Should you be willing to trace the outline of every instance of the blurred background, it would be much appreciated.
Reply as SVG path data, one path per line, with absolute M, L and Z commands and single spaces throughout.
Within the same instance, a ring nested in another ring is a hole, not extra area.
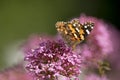
M 23 59 L 22 52 L 20 51 L 20 47 L 21 45 L 24 41 L 26 39 L 32 34 L 40 34 L 44 33 L 45 34 L 54 35 L 56 34 L 55 23 L 58 21 L 65 21 L 70 20 L 70 19 L 75 17 L 79 17 L 81 13 L 85 13 L 87 15 L 96 17 L 104 20 L 116 26 L 116 29 L 120 29 L 118 26 L 120 26 L 119 22 L 118 9 L 118 2 L 114 0 L 33 0 L 0 0 L 0 70 L 1 70 L 8 67 L 13 65 L 19 62 Z

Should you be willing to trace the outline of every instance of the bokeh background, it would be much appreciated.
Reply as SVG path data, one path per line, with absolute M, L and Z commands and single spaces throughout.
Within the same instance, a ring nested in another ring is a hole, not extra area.
M 58 21 L 66 21 L 71 19 L 75 17 L 79 17 L 81 13 L 85 13 L 87 15 L 92 16 L 103 19 L 104 20 L 116 26 L 116 29 L 120 29 L 118 26 L 120 26 L 119 21 L 119 17 L 118 8 L 119 3 L 117 1 L 113 0 L 0 0 L 0 70 L 4 70 L 3 69 L 18 63 L 19 62 L 23 59 L 22 53 L 20 49 L 21 44 L 32 34 L 45 34 L 54 35 L 57 33 L 55 27 L 55 23 Z

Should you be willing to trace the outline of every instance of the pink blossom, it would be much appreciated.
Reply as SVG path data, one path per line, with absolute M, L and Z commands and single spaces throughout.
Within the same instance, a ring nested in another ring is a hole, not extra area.
M 113 45 L 114 49 L 113 47 L 113 51 L 112 54 L 111 54 L 105 59 L 108 60 L 110 64 L 111 70 L 108 75 L 110 78 L 110 80 L 119 80 L 120 78 L 120 60 L 119 62 L 120 58 L 120 32 L 114 28 L 112 28 L 110 29 L 111 33 L 110 33 Z
M 96 74 L 89 74 L 87 75 L 86 75 L 84 80 L 110 80 L 105 76 L 100 76 Z
M 81 64 L 81 58 L 80 53 L 76 53 L 75 51 L 71 51 L 73 50 L 65 44 L 62 40 L 54 40 L 48 39 L 50 40 L 44 39 L 42 41 L 42 37 L 41 40 L 35 45 L 39 45 L 35 48 L 31 48 L 29 49 L 27 48 L 28 46 L 23 49 L 28 49 L 26 50 L 25 51 L 25 61 L 29 62 L 26 64 L 26 68 L 35 78 L 43 80 L 49 79 L 47 80 L 54 80 L 52 79 L 56 80 L 59 75 L 61 75 L 65 76 L 69 78 L 73 77 L 77 77 L 80 74 L 81 70 L 80 72 Z M 31 42 L 27 44 L 25 45 L 31 44 Z
M 107 72 L 110 72 L 105 74 L 109 77 L 110 80 L 119 80 L 120 76 L 119 73 L 120 75 L 120 60 L 119 62 L 120 56 L 120 32 L 114 28 L 113 28 L 114 26 L 110 24 L 105 22 L 102 20 L 96 18 L 83 15 L 79 18 L 81 23 L 83 23 L 87 21 L 90 21 L 94 22 L 95 25 L 93 30 L 89 36 L 88 37 L 85 44 L 83 44 L 81 50 L 84 51 L 80 53 L 82 53 L 82 58 L 84 55 L 85 62 L 89 64 L 90 65 L 94 64 L 94 62 L 98 62 L 102 60 L 107 60 L 110 65 L 111 66 L 109 66 L 111 70 Z M 92 67 L 94 68 L 93 65 Z M 94 80 L 93 78 L 92 80 Z M 102 80 L 101 78 L 100 80 Z
M 82 53 L 81 51 L 83 57 L 89 62 L 89 61 L 93 63 L 95 62 L 95 63 L 99 61 L 100 60 L 104 59 L 107 55 L 111 54 L 113 50 L 113 45 L 110 32 L 111 25 L 109 25 L 102 20 L 100 19 L 98 19 L 94 17 L 89 16 L 81 15 L 79 18 L 81 24 L 85 23 L 86 22 L 90 22 L 90 21 L 94 23 L 94 27 L 93 30 L 92 30 L 90 35 L 88 35 L 88 36 L 85 43 L 79 45 L 81 49 Z
M 33 79 L 29 74 L 28 75 L 21 64 L 21 66 L 19 65 L 11 68 L 9 68 L 5 70 L 0 72 L 0 80 L 33 80 Z

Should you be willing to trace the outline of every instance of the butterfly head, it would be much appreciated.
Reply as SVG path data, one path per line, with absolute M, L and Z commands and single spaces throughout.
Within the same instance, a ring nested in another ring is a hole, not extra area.
M 59 23 L 58 21 L 55 25 L 58 32 L 61 33 L 67 34 L 65 28 L 65 26 L 66 22 L 60 21 Z

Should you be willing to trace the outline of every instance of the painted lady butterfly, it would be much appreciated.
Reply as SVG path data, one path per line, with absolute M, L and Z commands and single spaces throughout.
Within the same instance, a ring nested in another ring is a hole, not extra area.
M 85 40 L 85 38 L 89 35 L 92 30 L 94 26 L 94 23 L 92 22 L 86 22 L 83 24 L 80 23 L 79 19 L 74 19 L 71 21 L 65 22 L 61 21 L 56 23 L 56 26 L 57 30 L 62 36 L 65 40 L 66 42 L 67 40 L 67 43 L 73 47 L 74 47 L 78 44 Z

